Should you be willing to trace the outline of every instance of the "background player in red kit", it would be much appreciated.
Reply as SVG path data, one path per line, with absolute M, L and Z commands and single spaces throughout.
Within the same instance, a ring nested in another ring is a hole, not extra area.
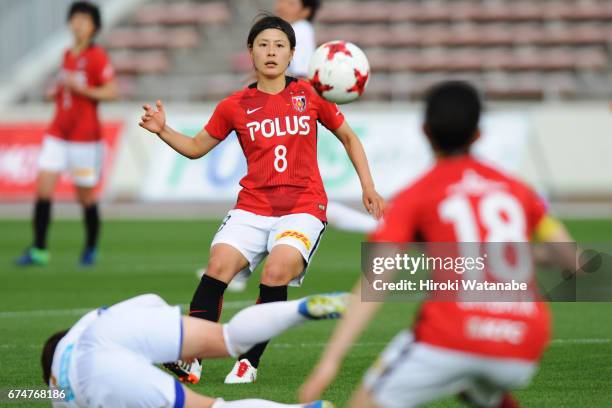
M 240 182 L 242 187 L 235 208 L 228 213 L 212 242 L 207 272 L 202 278 L 190 305 L 190 315 L 214 321 L 220 317 L 223 294 L 229 281 L 238 273 L 250 274 L 267 255 L 267 260 L 262 273 L 258 303 L 287 300 L 288 284 L 299 285 L 325 228 L 327 199 L 317 164 L 317 122 L 321 123 L 334 133 L 343 144 L 359 176 L 363 191 L 363 201 L 367 210 L 376 217 L 380 217 L 384 201 L 375 190 L 363 147 L 335 104 L 322 99 L 307 82 L 284 76 L 295 49 L 295 34 L 290 24 L 278 17 L 266 16 L 257 21 L 250 30 L 247 41 L 258 81 L 221 101 L 206 126 L 193 138 L 183 135 L 168 127 L 162 103 L 158 101 L 156 110 L 147 104 L 140 126 L 156 134 L 174 150 L 194 160 L 205 155 L 232 132 L 236 132 L 247 161 L 248 173 Z M 226 383 L 243 383 L 255 381 L 259 359 L 265 347 L 265 342 L 240 357 L 226 378 Z M 187 377 L 189 373 L 199 375 L 199 369 L 195 363 L 183 370 L 178 366 L 174 367 L 177 374 Z
M 350 407 L 415 407 L 443 397 L 460 394 L 474 407 L 515 407 L 519 404 L 508 394 L 508 390 L 526 386 L 536 371 L 538 362 L 549 340 L 549 313 L 545 304 L 538 302 L 522 302 L 519 307 L 499 308 L 500 304 L 486 302 L 470 303 L 477 308 L 467 307 L 468 303 L 426 301 L 422 304 L 413 333 L 402 332 L 391 342 L 378 361 L 365 375 L 364 382 L 352 400 Z M 477 91 L 469 84 L 462 82 L 447 82 L 436 87 L 428 94 L 424 130 L 437 156 L 437 162 L 429 172 L 399 194 L 390 204 L 383 221 L 370 238 L 370 242 L 527 242 L 533 239 L 552 242 L 570 242 L 571 238 L 561 223 L 548 216 L 541 200 L 525 185 L 474 159 L 468 152 L 470 146 L 479 136 L 478 124 L 481 111 L 481 103 Z M 301 398 L 312 398 L 321 394 L 336 376 L 344 356 L 375 313 L 381 303 L 356 301 L 339 324 L 321 360 L 301 390 Z M 510 341 L 502 336 L 489 336 L 473 327 L 475 321 L 491 321 L 515 323 L 522 329 L 517 341 Z M 518 305 L 507 301 L 506 306 Z
M 79 261 L 82 266 L 92 265 L 95 261 L 100 222 L 94 189 L 100 178 L 103 150 L 101 128 L 97 112 L 98 102 L 115 99 L 117 95 L 113 69 L 104 50 L 92 42 L 101 27 L 101 19 L 98 7 L 88 2 L 74 2 L 68 11 L 68 23 L 74 39 L 73 46 L 64 53 L 62 68 L 53 87 L 47 94 L 47 99 L 55 99 L 56 109 L 55 116 L 44 138 L 39 160 L 36 199 L 33 220 L 34 242 L 16 262 L 21 265 L 43 265 L 48 262 L 47 235 L 51 212 L 51 201 L 56 182 L 63 171 L 69 171 L 75 185 L 78 200 L 83 209 L 86 237 L 84 248 Z

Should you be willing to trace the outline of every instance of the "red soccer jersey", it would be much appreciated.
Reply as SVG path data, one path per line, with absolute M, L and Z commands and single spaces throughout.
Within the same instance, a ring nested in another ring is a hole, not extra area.
M 55 116 L 48 130 L 49 134 L 69 141 L 88 142 L 100 140 L 102 136 L 100 123 L 97 112 L 98 101 L 73 93 L 62 86 L 63 81 L 69 76 L 74 77 L 79 83 L 94 87 L 99 87 L 114 78 L 114 71 L 104 50 L 100 46 L 92 45 L 77 55 L 74 55 L 70 49 L 65 52 L 62 68 L 58 76 L 58 86 L 56 100 L 56 111 Z
M 325 100 L 316 93 L 308 82 L 287 77 L 287 84 L 283 91 L 275 95 L 268 94 L 258 90 L 255 83 L 220 102 L 205 128 L 212 137 L 222 140 L 235 130 L 246 158 L 248 169 L 246 176 L 239 182 L 242 187 L 238 197 L 236 208 L 267 216 L 279 216 L 298 213 L 308 213 L 325 222 L 327 199 L 317 163 L 317 120 L 332 132 L 344 123 L 344 117 L 336 105 Z
M 539 222 L 546 213 L 545 205 L 528 187 L 467 155 L 459 157 L 442 159 L 431 170 L 412 185 L 403 191 L 391 202 L 383 222 L 369 239 L 376 242 L 528 242 Z M 422 304 L 415 327 L 416 340 L 437 346 L 490 357 L 515 358 L 531 361 L 539 359 L 549 339 L 549 314 L 547 306 L 542 302 L 468 303 L 429 300 Z

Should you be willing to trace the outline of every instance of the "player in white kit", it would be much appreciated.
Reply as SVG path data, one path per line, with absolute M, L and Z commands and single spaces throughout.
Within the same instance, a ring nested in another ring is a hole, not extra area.
M 223 325 L 205 320 L 182 315 L 179 306 L 171 306 L 155 294 L 146 294 L 129 299 L 108 308 L 101 308 L 87 313 L 69 330 L 56 333 L 48 339 L 44 346 L 41 360 L 44 380 L 59 398 L 53 401 L 54 408 L 120 408 L 124 407 L 177 408 L 270 408 L 293 407 L 324 408 L 333 406 L 325 401 L 317 401 L 307 404 L 289 405 L 255 399 L 232 401 L 226 401 L 197 394 L 154 365 L 181 359 L 236 357 L 253 346 L 307 321 L 340 317 L 348 301 L 348 294 L 317 295 L 293 301 L 271 303 L 252 306 L 236 314 L 228 323 Z

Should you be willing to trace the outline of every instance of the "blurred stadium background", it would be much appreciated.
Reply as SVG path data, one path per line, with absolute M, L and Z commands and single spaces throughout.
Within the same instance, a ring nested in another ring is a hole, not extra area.
M 612 216 L 612 161 L 607 159 L 612 147 L 612 124 L 608 101 L 612 99 L 612 0 L 574 0 L 509 1 L 495 0 L 351 1 L 326 0 L 315 23 L 318 43 L 338 38 L 353 41 L 365 50 L 372 66 L 372 79 L 362 101 L 344 108 L 367 147 L 380 189 L 388 195 L 423 170 L 431 158 L 418 130 L 418 99 L 430 84 L 444 78 L 469 78 L 481 88 L 491 103 L 483 152 L 508 170 L 528 179 L 562 215 Z M 244 39 L 256 13 L 274 8 L 274 0 L 187 1 L 101 0 L 105 27 L 98 40 L 110 53 L 119 78 L 121 101 L 101 104 L 109 153 L 102 196 L 105 203 L 150 201 L 232 202 L 245 166 L 236 142 L 225 143 L 210 157 L 194 163 L 183 160 L 136 126 L 141 104 L 160 98 L 167 102 L 170 122 L 185 131 L 196 132 L 207 120 L 217 101 L 246 84 L 250 67 Z M 31 197 L 39 141 L 54 106 L 42 102 L 43 93 L 59 66 L 61 53 L 71 40 L 64 21 L 69 0 L 1 0 L 0 5 L 0 36 L 4 39 L 0 56 L 0 194 L 3 214 L 26 216 L 30 211 L 21 203 Z M 358 185 L 338 144 L 326 136 L 321 139 L 321 166 L 330 197 L 351 201 L 359 201 Z M 208 206 L 194 205 L 180 215 L 209 215 Z M 61 186 L 58 196 L 66 198 L 67 186 Z
M 40 142 L 54 106 L 43 102 L 43 92 L 59 68 L 62 50 L 71 43 L 64 19 L 71 0 L 0 0 L 0 155 L 0 329 L 1 385 L 39 386 L 36 358 L 32 358 L 46 334 L 73 322 L 83 309 L 113 302 L 147 290 L 159 293 L 171 302 L 187 303 L 196 285 L 194 270 L 205 264 L 208 245 L 222 215 L 232 206 L 246 165 L 235 137 L 222 143 L 208 157 L 194 162 L 183 158 L 137 126 L 142 103 L 163 99 L 172 126 L 193 135 L 205 124 L 217 101 L 246 84 L 251 66 L 244 45 L 249 26 L 258 12 L 273 9 L 274 0 L 187 1 L 183 0 L 99 0 L 105 25 L 98 41 L 109 51 L 119 79 L 121 101 L 101 104 L 107 151 L 104 182 L 101 187 L 103 226 L 101 264 L 86 273 L 75 266 L 82 231 L 78 222 L 56 220 L 49 239 L 53 260 L 48 268 L 23 271 L 9 265 L 30 241 L 29 225 Z M 478 152 L 486 159 L 527 180 L 549 201 L 554 212 L 565 219 L 578 240 L 609 243 L 612 235 L 612 117 L 612 0 L 462 0 L 346 1 L 326 0 L 315 22 L 318 43 L 334 39 L 350 40 L 364 49 L 372 66 L 372 79 L 361 101 L 342 108 L 365 145 L 379 191 L 388 197 L 419 174 L 431 162 L 431 154 L 419 130 L 420 98 L 429 85 L 444 78 L 471 79 L 486 94 L 489 104 Z M 533 388 L 518 395 L 531 406 L 612 407 L 609 381 L 612 329 L 597 320 L 611 313 L 610 305 L 555 305 L 555 339 Z M 283 372 L 283 379 L 264 374 L 254 388 L 230 389 L 219 385 L 229 366 L 227 361 L 205 365 L 202 392 L 235 398 L 257 396 L 290 401 L 321 348 L 331 326 L 326 324 L 284 336 L 265 358 L 271 373 Z M 360 235 L 330 231 L 304 288 L 291 291 L 290 298 L 319 290 L 348 289 L 358 275 Z M 379 319 L 356 351 L 337 387 L 330 391 L 330 398 L 343 403 L 362 372 L 395 330 L 408 324 L 411 314 L 401 305 L 388 306 L 385 320 Z M 319 163 L 329 197 L 358 206 L 361 194 L 358 182 L 342 149 L 329 133 L 320 133 Z M 80 208 L 74 203 L 68 178 L 58 186 L 54 216 L 60 219 L 80 219 Z M 244 294 L 227 296 L 223 319 L 256 299 L 253 284 Z M 288 348 L 303 347 L 304 353 L 292 357 L 296 367 L 286 370 Z M 167 221 L 179 217 L 190 222 Z

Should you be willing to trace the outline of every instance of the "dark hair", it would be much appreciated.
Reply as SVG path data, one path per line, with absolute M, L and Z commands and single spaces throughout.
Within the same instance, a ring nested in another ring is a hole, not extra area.
M 426 98 L 425 124 L 429 137 L 434 149 L 446 154 L 463 153 L 469 149 L 477 130 L 482 107 L 482 103 L 479 93 L 473 85 L 464 81 L 446 81 L 434 86 L 429 91 Z
M 267 29 L 276 29 L 283 32 L 287 35 L 290 45 L 290 49 L 295 49 L 296 41 L 295 33 L 292 27 L 288 22 L 277 16 L 267 14 L 263 14 L 258 17 L 257 21 L 253 25 L 248 35 L 247 42 L 248 47 L 252 49 L 255 38 L 263 31 Z
M 54 334 L 47 339 L 43 347 L 41 358 L 41 363 L 43 374 L 43 379 L 45 384 L 49 384 L 49 380 L 51 375 L 51 369 L 53 358 L 54 353 L 59 342 L 66 334 L 69 330 L 64 330 Z
M 79 13 L 88 14 L 91 18 L 94 24 L 95 28 L 94 34 L 98 32 L 102 28 L 101 15 L 98 6 L 94 4 L 87 1 L 75 1 L 70 7 L 67 17 L 68 22 L 75 14 Z
M 310 14 L 308 18 L 309 21 L 313 21 L 317 13 L 317 12 L 321 5 L 321 1 L 319 0 L 301 0 L 302 4 L 304 8 L 310 8 Z

